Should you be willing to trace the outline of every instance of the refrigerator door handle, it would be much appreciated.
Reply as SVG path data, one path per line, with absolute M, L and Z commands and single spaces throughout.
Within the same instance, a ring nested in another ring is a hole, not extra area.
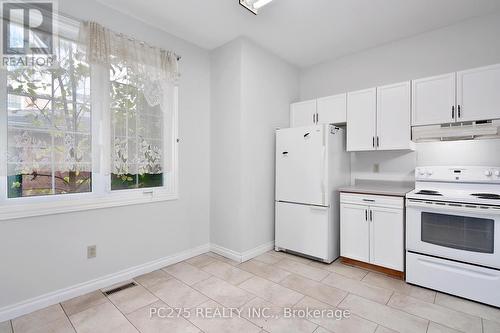
M 323 165 L 322 188 L 322 197 L 323 205 L 327 206 L 326 200 L 327 183 L 326 185 L 327 178 L 327 165 L 326 167 L 327 162 L 326 157 L 327 157 L 326 146 L 323 146 Z
M 313 210 L 322 210 L 322 211 L 330 209 L 328 208 L 330 207 L 320 206 L 310 206 L 310 209 Z

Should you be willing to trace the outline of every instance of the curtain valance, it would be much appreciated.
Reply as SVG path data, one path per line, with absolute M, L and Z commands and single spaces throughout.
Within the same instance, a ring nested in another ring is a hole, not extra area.
M 108 29 L 96 22 L 89 21 L 81 23 L 79 34 L 79 42 L 81 46 L 85 48 L 87 62 L 91 64 L 111 65 L 117 63 L 126 66 L 128 70 L 134 73 L 136 83 L 143 92 L 148 104 L 151 106 L 161 105 L 164 110 L 163 103 L 165 85 L 176 84 L 180 76 L 179 72 L 177 55 L 171 51 L 167 51 Z

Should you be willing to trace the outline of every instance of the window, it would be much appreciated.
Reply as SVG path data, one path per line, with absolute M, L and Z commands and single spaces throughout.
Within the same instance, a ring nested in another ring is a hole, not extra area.
M 111 64 L 110 74 L 111 80 L 111 118 L 112 130 L 111 141 L 112 153 L 111 190 L 118 190 L 136 188 L 161 187 L 163 183 L 163 113 L 159 105 L 152 107 L 145 100 L 144 93 L 137 85 L 137 75 L 131 69 L 120 63 Z
M 73 193 L 90 192 L 92 179 L 91 166 L 91 117 L 90 94 L 90 73 L 89 66 L 81 60 L 83 56 L 74 42 L 59 38 L 58 57 L 58 65 L 54 68 L 15 67 L 11 66 L 7 68 L 6 94 L 7 98 L 7 176 L 8 198 Z
M 163 200 L 177 199 L 177 87 L 170 83 L 157 87 L 150 87 L 151 83 L 140 69 L 157 70 L 149 63 L 130 66 L 131 60 L 113 56 L 109 65 L 87 62 L 86 48 L 77 41 L 79 23 L 66 19 L 59 23 L 60 36 L 56 39 L 57 65 L 50 67 L 21 67 L 11 66 L 0 72 L 0 100 L 3 106 L 0 115 L 0 220 L 12 218 Z M 151 103 L 152 96 L 162 103 Z

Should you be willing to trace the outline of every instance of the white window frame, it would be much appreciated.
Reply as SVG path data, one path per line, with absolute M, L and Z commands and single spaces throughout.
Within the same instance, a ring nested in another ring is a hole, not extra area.
M 163 128 L 170 128 L 170 131 L 164 130 L 164 155 L 164 169 L 169 170 L 163 173 L 163 186 L 159 187 L 117 190 L 111 191 L 111 175 L 107 172 L 103 172 L 106 168 L 97 168 L 98 162 L 111 166 L 111 124 L 109 119 L 101 120 L 100 109 L 95 107 L 94 98 L 92 94 L 92 80 L 98 77 L 104 77 L 91 68 L 91 106 L 92 128 L 91 132 L 92 140 L 92 192 L 80 193 L 57 194 L 42 196 L 11 198 L 7 197 L 8 186 L 7 181 L 8 121 L 7 109 L 8 105 L 6 84 L 7 80 L 6 70 L 0 69 L 0 99 L 3 110 L 0 114 L 0 221 L 4 220 L 89 210 L 162 201 L 175 200 L 179 198 L 178 187 L 178 86 L 172 86 L 171 117 L 163 117 Z M 98 149 L 106 145 L 110 145 L 105 149 Z M 109 69 L 107 75 L 109 85 Z M 71 25 L 78 25 L 74 21 Z M 171 148 L 170 154 L 166 153 Z M 171 135 L 170 139 L 167 135 Z

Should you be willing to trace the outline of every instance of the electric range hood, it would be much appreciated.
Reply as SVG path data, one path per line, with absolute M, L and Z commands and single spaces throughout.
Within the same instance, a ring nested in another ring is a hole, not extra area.
M 487 121 L 465 122 L 439 125 L 417 126 L 412 128 L 412 141 L 417 142 L 442 141 L 471 140 L 500 138 L 500 120 L 489 120 Z

